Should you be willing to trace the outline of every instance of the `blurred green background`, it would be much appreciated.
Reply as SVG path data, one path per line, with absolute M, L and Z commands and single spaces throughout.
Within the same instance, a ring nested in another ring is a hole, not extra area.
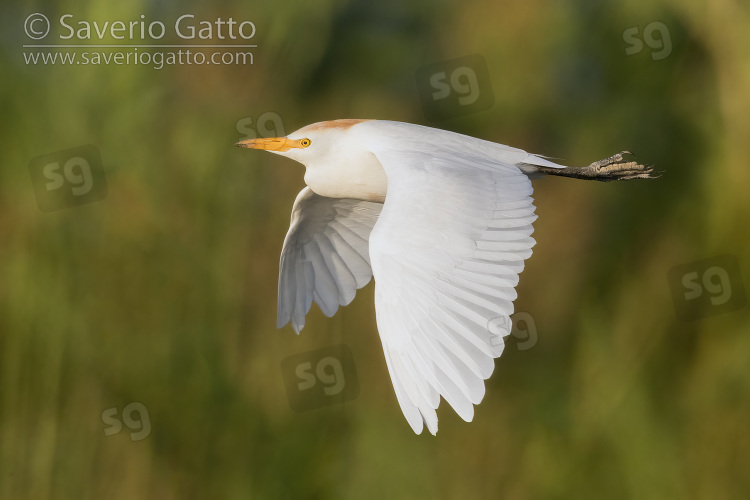
M 724 254 L 735 255 L 746 278 L 750 272 L 748 233 L 750 162 L 750 4 L 730 1 L 418 1 L 406 5 L 398 1 L 160 2 L 99 3 L 85 0 L 2 3 L 0 163 L 0 495 L 3 499 L 372 498 L 640 498 L 750 498 L 750 325 L 747 308 L 686 322 L 677 319 L 667 274 L 673 267 Z M 537 247 L 522 276 L 516 308 L 532 315 L 539 338 L 533 349 L 519 350 L 511 340 L 499 361 L 472 423 L 464 423 L 443 401 L 438 437 L 413 435 L 395 400 L 375 325 L 372 283 L 352 303 L 327 320 L 314 305 L 302 335 L 275 328 L 278 259 L 293 200 L 303 185 L 303 167 L 278 156 L 237 149 L 238 121 L 257 118 L 275 112 L 287 133 L 311 122 L 338 118 L 382 118 L 436 126 L 552 156 L 577 167 L 627 148 L 667 173 L 657 181 L 603 184 L 555 178 L 535 181 Z M 76 20 L 162 20 L 168 26 L 180 15 L 253 21 L 257 28 L 253 65 L 97 66 L 25 65 L 23 22 L 34 11 L 55 18 L 70 12 Z M 102 201 L 47 213 L 38 209 L 27 166 L 33 157 L 86 144 L 100 148 L 109 192 Z M 301 414 L 290 410 L 280 364 L 288 356 L 336 344 L 351 347 L 361 388 L 357 399 Z M 414 75 L 421 66 L 478 53 L 486 59 L 496 103 L 488 110 L 433 123 L 424 119 Z M 109 436 L 101 413 L 133 402 L 144 404 L 151 430 L 146 439 L 131 441 L 129 428 Z M 647 44 L 629 56 L 624 31 L 659 21 L 668 28 L 669 54 Z

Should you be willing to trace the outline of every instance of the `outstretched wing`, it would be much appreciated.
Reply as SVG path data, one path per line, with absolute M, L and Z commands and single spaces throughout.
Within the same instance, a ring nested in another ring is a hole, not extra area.
M 454 134 L 424 143 L 418 133 L 408 139 L 373 141 L 373 151 L 385 169 L 388 179 L 388 193 L 382 212 L 370 238 L 370 253 L 375 280 L 375 297 L 378 327 L 388 368 L 400 406 L 414 432 L 421 433 L 424 423 L 433 435 L 437 432 L 436 409 L 442 396 L 465 421 L 472 420 L 474 408 L 484 397 L 484 381 L 493 373 L 494 359 L 503 352 L 503 337 L 509 333 L 518 278 L 535 242 L 530 236 L 535 218 L 531 183 L 515 162 L 508 161 L 503 151 L 481 151 L 485 142 Z M 530 156 L 516 149 L 510 153 L 521 158 Z M 471 139 L 479 144 L 460 144 Z
M 305 316 L 310 309 L 312 301 L 316 302 L 327 317 L 333 316 L 340 305 L 345 306 L 353 300 L 356 290 L 366 285 L 372 277 L 368 244 L 370 234 L 383 206 L 379 203 L 349 199 L 322 198 L 307 187 L 298 194 L 293 207 L 290 228 L 285 238 L 280 261 L 277 325 L 278 329 L 290 322 L 297 333 L 304 327 Z

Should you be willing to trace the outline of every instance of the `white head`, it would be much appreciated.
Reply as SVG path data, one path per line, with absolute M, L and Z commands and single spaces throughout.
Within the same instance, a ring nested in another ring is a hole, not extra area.
M 330 162 L 337 156 L 341 155 L 343 144 L 339 142 L 354 125 L 369 120 L 353 119 L 343 119 L 314 123 L 303 127 L 285 137 L 248 139 L 235 144 L 240 147 L 264 150 L 288 157 L 307 166 L 322 161 Z
M 235 144 L 240 147 L 264 150 L 288 157 L 306 166 L 305 181 L 318 195 L 332 197 L 344 197 L 380 201 L 384 199 L 387 182 L 382 166 L 362 141 L 362 134 L 352 132 L 352 127 L 369 120 L 353 119 L 342 119 L 315 123 L 301 128 L 285 137 L 246 139 Z

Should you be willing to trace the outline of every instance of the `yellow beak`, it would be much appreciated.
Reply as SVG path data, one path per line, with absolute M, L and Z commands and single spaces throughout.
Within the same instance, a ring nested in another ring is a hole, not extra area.
M 291 140 L 285 137 L 280 137 L 276 138 L 263 138 L 247 139 L 234 144 L 239 147 L 257 149 L 271 151 L 285 152 L 292 148 L 300 148 L 299 141 Z

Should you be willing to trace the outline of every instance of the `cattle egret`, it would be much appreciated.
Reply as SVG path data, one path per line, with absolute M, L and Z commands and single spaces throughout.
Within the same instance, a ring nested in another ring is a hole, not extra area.
M 304 164 L 306 186 L 294 201 L 290 228 L 285 238 L 280 260 L 277 324 L 279 328 L 290 322 L 298 334 L 314 300 L 328 318 L 353 300 L 356 292 L 374 276 L 376 319 L 388 369 L 400 407 L 412 429 L 419 435 L 425 425 L 434 436 L 439 426 L 436 411 L 441 395 L 465 421 L 472 421 L 475 406 L 484 398 L 485 384 L 504 348 L 503 337 L 509 335 L 518 278 L 534 244 L 532 223 L 535 219 L 530 178 L 546 174 L 605 181 L 656 177 L 651 167 L 623 160 L 626 151 L 582 168 L 568 168 L 515 148 L 443 130 L 393 121 L 344 119 L 310 124 L 284 137 L 242 140 L 237 146 L 271 151 Z

